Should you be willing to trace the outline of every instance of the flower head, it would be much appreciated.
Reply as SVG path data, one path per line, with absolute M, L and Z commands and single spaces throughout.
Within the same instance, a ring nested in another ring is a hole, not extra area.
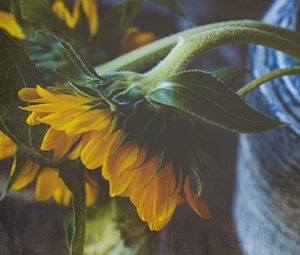
M 80 158 L 83 164 L 89 169 L 95 169 L 102 166 L 102 175 L 110 183 L 110 196 L 121 196 L 128 197 L 136 207 L 139 215 L 142 220 L 147 222 L 151 230 L 159 230 L 165 226 L 171 218 L 177 205 L 182 202 L 182 191 L 184 192 L 187 202 L 196 213 L 205 218 L 209 218 L 210 214 L 204 203 L 202 198 L 196 195 L 190 185 L 190 180 L 193 176 L 190 173 L 198 162 L 197 158 L 199 151 L 195 148 L 198 146 L 199 134 L 193 127 L 193 123 L 180 116 L 173 115 L 171 111 L 167 112 L 158 112 L 145 98 L 142 91 L 138 89 L 139 77 L 129 73 L 118 73 L 116 82 L 114 75 L 103 76 L 98 86 L 101 90 L 101 96 L 77 95 L 70 91 L 66 93 L 40 87 L 22 89 L 19 94 L 22 100 L 32 103 L 23 109 L 31 112 L 27 122 L 32 125 L 42 123 L 50 126 L 41 146 L 42 150 L 51 150 L 58 151 L 61 145 L 64 149 L 63 153 L 55 153 L 60 156 L 68 155 L 69 158 L 75 159 Z M 71 143 L 60 144 L 57 131 Z
M 52 196 L 56 202 L 65 206 L 68 206 L 70 203 L 72 198 L 72 194 L 59 176 L 58 170 L 50 167 L 42 167 L 38 164 L 31 160 L 27 160 L 26 164 L 23 167 L 22 173 L 14 183 L 11 187 L 11 190 L 20 190 L 26 187 L 30 184 L 36 179 L 35 193 L 35 197 L 37 201 L 44 201 L 49 200 Z M 0 160 L 2 160 L 13 157 L 16 151 L 17 147 L 15 143 L 10 138 L 0 131 Z M 94 204 L 98 195 L 98 190 L 97 185 L 91 182 L 91 180 L 86 180 L 85 184 L 86 196 L 86 203 L 88 206 Z M 17 160 L 14 160 L 10 172 L 11 177 L 16 169 Z

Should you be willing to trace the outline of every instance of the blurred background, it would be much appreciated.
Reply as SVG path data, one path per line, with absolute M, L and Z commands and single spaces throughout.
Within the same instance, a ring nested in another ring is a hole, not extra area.
M 214 218 L 207 221 L 199 218 L 185 205 L 178 206 L 172 220 L 158 235 L 159 248 L 157 254 L 204 255 L 237 255 L 242 254 L 236 236 L 231 214 L 232 196 L 234 191 L 235 173 L 235 160 L 237 136 L 228 132 L 222 131 L 216 128 L 214 132 L 221 156 L 219 164 L 212 162 L 205 176 L 205 198 Z M 51 202 L 43 203 L 35 203 L 31 188 L 17 192 L 11 192 L 7 200 L 0 204 L 0 254 L 7 255 L 29 255 L 67 254 L 65 242 L 65 234 L 62 222 L 68 210 Z M 268 0 L 176 0 L 188 16 L 188 21 L 177 17 L 170 12 L 151 4 L 147 5 L 144 11 L 136 21 L 136 25 L 144 31 L 151 31 L 162 37 L 193 26 L 221 21 L 239 19 L 254 19 L 259 20 L 272 1 Z M 207 70 L 230 65 L 247 65 L 247 46 L 227 45 L 207 53 L 193 63 L 193 65 Z M 100 0 L 99 3 L 108 6 L 119 1 L 105 0 Z M 0 187 L 3 187 L 6 175 L 0 174 Z M 1 170 L 8 167 L 1 165 Z M 107 7 L 102 7 L 104 13 Z M 237 82 L 236 86 L 243 85 Z

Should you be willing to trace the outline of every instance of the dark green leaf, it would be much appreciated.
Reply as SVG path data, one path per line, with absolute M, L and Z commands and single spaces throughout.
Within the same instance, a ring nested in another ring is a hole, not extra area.
M 209 73 L 201 71 L 188 71 L 177 75 L 159 83 L 156 88 L 147 95 L 147 99 L 154 103 L 173 108 L 185 113 L 189 116 L 232 131 L 246 133 L 255 133 L 268 130 L 275 127 L 283 126 L 286 124 L 271 119 L 256 111 L 249 106 L 237 95 L 222 82 Z
M 39 84 L 42 84 L 40 74 L 33 62 L 28 57 L 21 46 L 18 44 L 9 36 L 4 32 L 0 30 L 0 103 L 0 129 L 14 140 L 18 145 L 22 149 L 32 156 L 40 156 L 38 149 L 41 143 L 45 131 L 45 127 L 40 125 L 32 127 L 25 122 L 28 116 L 27 112 L 19 108 L 20 106 L 24 107 L 28 104 L 20 100 L 18 96 L 18 91 L 25 87 L 34 87 Z
M 0 201 L 5 198 L 7 194 L 13 185 L 23 173 L 29 163 L 30 160 L 28 158 L 21 150 L 18 150 L 16 154 L 14 159 L 16 162 L 15 170 L 14 173 L 10 176 L 4 189 L 1 196 Z
M 231 86 L 233 82 L 237 79 L 250 72 L 247 68 L 239 66 L 232 66 L 228 67 L 222 68 L 212 72 L 213 76 L 214 76 L 224 82 L 227 86 Z
M 60 164 L 59 169 L 60 176 L 68 188 L 72 192 L 73 198 L 72 206 L 73 208 L 73 218 L 69 219 L 70 223 L 74 222 L 74 225 L 69 226 L 71 236 L 68 236 L 68 238 L 71 242 L 70 243 L 70 255 L 83 255 L 85 232 L 86 206 L 85 197 L 85 183 L 84 170 L 82 165 L 77 161 L 65 160 Z
M 57 35 L 49 31 L 41 30 L 38 32 L 50 36 L 58 41 L 61 45 L 65 51 L 68 57 L 71 62 L 77 69 L 77 70 L 81 72 L 81 74 L 90 77 L 99 77 L 98 75 L 92 66 L 78 53 L 76 51 L 69 42 L 65 41 L 64 39 Z
M 150 1 L 157 4 L 164 6 L 172 11 L 178 15 L 183 17 L 186 18 L 186 15 L 181 8 L 176 2 L 175 0 L 148 0 Z

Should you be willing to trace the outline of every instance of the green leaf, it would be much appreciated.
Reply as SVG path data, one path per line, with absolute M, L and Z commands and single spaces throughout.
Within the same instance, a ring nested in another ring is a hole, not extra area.
M 9 178 L 3 191 L 1 196 L 0 201 L 4 199 L 7 195 L 9 191 L 13 185 L 23 173 L 30 161 L 26 155 L 21 150 L 17 150 L 14 160 L 16 161 L 15 171 L 14 172 Z
M 49 31 L 44 30 L 40 30 L 39 33 L 50 36 L 51 37 L 58 41 L 62 47 L 64 49 L 66 54 L 70 61 L 77 70 L 81 72 L 81 74 L 90 77 L 99 77 L 98 75 L 92 66 L 73 48 L 71 44 L 59 36 Z
M 249 69 L 246 68 L 241 66 L 229 66 L 231 67 L 227 67 L 216 70 L 212 72 L 213 76 L 214 76 L 225 83 L 227 86 L 231 86 L 234 81 L 244 75 L 249 73 L 250 72 Z
M 78 161 L 65 160 L 60 163 L 59 168 L 60 177 L 61 177 L 68 188 L 71 192 L 73 196 L 73 200 L 72 204 L 73 210 L 73 218 L 69 219 L 69 222 L 74 223 L 74 225 L 69 225 L 70 234 L 67 238 L 67 240 L 70 240 L 70 255 L 83 255 L 84 246 L 85 230 L 86 211 L 85 192 L 85 184 L 84 169 L 80 162 Z
M 0 103 L 0 129 L 17 143 L 19 147 L 31 156 L 40 157 L 41 153 L 38 149 L 41 143 L 45 130 L 45 126 L 40 125 L 32 127 L 25 122 L 29 114 L 25 111 L 20 109 L 19 107 L 23 107 L 28 104 L 19 99 L 18 94 L 19 90 L 25 87 L 34 87 L 39 84 L 42 84 L 42 79 L 39 71 L 28 57 L 20 44 L 15 41 L 8 35 L 4 32 L 0 30 Z
M 182 9 L 177 3 L 175 0 L 148 0 L 151 2 L 164 6 L 172 11 L 178 15 L 184 18 L 186 18 L 186 15 Z
M 155 104 L 170 107 L 185 113 L 189 116 L 223 128 L 232 131 L 244 133 L 255 133 L 268 130 L 275 127 L 285 126 L 284 123 L 273 120 L 254 110 L 248 105 L 222 82 L 209 73 L 201 71 L 186 71 L 159 83 L 155 89 L 149 92 L 146 98 Z

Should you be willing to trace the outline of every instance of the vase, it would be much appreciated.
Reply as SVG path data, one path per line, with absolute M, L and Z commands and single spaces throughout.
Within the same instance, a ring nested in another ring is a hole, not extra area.
M 253 135 L 240 134 L 237 162 L 237 174 L 233 213 L 238 238 L 245 255 L 293 255 L 300 254 L 300 78 L 295 76 L 285 76 L 267 83 L 259 88 L 251 95 L 246 98 L 248 102 L 258 110 L 281 121 L 288 123 L 288 126 Z M 274 69 L 299 66 L 297 62 L 284 54 L 261 46 L 252 46 L 249 55 L 250 68 L 255 78 Z M 263 19 L 264 22 L 291 29 L 297 29 L 297 17 L 300 1 L 294 0 L 279 0 L 273 2 Z

